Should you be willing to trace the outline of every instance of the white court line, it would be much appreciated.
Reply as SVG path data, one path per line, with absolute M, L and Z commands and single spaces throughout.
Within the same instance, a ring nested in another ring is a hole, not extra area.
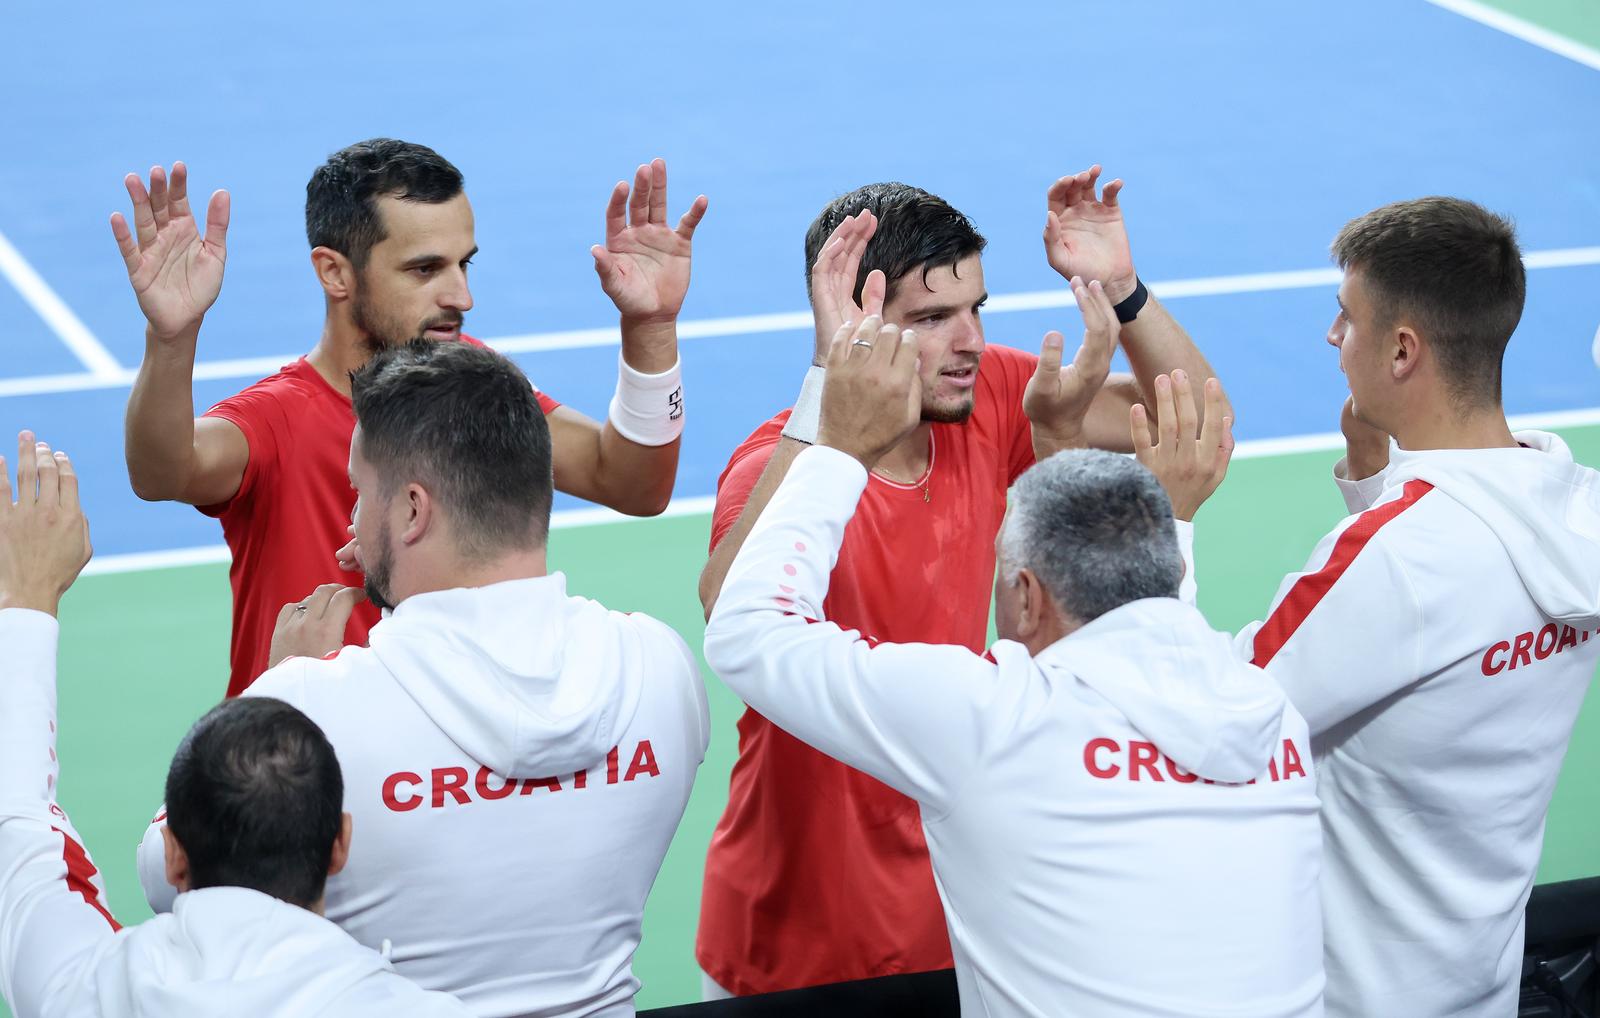
M 1151 291 L 1164 300 L 1279 291 L 1337 285 L 1342 275 L 1336 267 L 1161 281 L 1149 284 Z M 812 317 L 808 310 L 755 315 L 683 321 L 677 326 L 680 341 L 811 329 Z M 120 368 L 111 374 L 77 373 L 0 380 L 0 397 L 50 394 L 131 386 L 137 370 Z M 507 354 L 620 345 L 620 333 L 612 327 L 509 336 L 485 340 L 487 344 Z M 260 379 L 299 357 L 299 353 L 196 363 L 194 377 L 197 381 L 236 378 Z M 990 314 L 1068 307 L 1075 305 L 1069 288 L 991 296 L 985 310 Z M 1600 246 L 1532 251 L 1523 258 L 1529 270 L 1600 265 Z
M 4 234 L 0 232 L 0 271 L 12 284 L 23 298 L 88 370 L 88 377 L 96 379 L 120 379 L 124 371 L 119 363 L 26 260 Z
M 134 572 L 231 561 L 229 550 L 224 544 L 191 548 L 97 557 L 83 571 L 84 576 Z M 1342 449 L 1345 441 L 1338 432 L 1239 442 L 1234 453 L 1234 459 L 1254 459 Z M 1600 407 L 1512 416 L 1508 419 L 1513 430 L 1537 429 L 1544 430 L 1600 425 Z M 626 516 L 603 506 L 557 511 L 552 514 L 551 527 L 555 530 L 598 525 L 640 523 L 652 519 Z M 673 499 L 660 518 L 707 514 L 714 509 L 715 496 L 695 496 Z
M 1600 70 L 1600 50 L 1475 0 L 1427 0 L 1433 5 L 1480 23 L 1594 69 Z

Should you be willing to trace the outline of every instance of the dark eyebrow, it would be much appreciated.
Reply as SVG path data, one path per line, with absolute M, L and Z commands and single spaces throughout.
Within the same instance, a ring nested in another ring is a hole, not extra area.
M 947 303 L 915 307 L 903 313 L 902 317 L 908 321 L 937 314 L 946 314 L 963 309 L 970 305 L 962 304 L 951 304 Z M 981 306 L 987 302 L 989 294 L 985 293 L 971 306 Z
M 430 253 L 416 256 L 404 262 L 400 268 L 407 270 L 441 265 L 446 261 L 442 255 Z

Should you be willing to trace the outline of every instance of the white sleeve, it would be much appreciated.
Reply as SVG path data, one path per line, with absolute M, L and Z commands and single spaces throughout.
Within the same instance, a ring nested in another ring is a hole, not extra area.
M 1194 524 L 1190 521 L 1174 519 L 1178 547 L 1185 569 L 1178 593 L 1179 601 L 1190 606 L 1197 606 L 1197 596 L 1198 590 L 1194 549 Z
M 164 804 L 147 829 L 136 852 L 136 867 L 139 879 L 148 904 L 155 914 L 171 912 L 178 890 L 167 880 L 165 859 L 164 832 L 166 825 L 166 810 Z
M 1333 471 L 1335 482 L 1341 493 L 1349 513 L 1353 515 L 1364 512 L 1372 507 L 1384 493 L 1387 487 L 1387 469 L 1364 479 L 1356 480 L 1349 479 L 1348 457 L 1342 457 L 1334 466 Z
M 59 626 L 52 616 L 24 609 L 0 609 L 0 991 L 17 1015 L 63 1013 L 83 990 L 97 949 L 106 945 L 119 928 L 106 909 L 103 884 L 69 819 L 53 799 L 59 769 L 56 757 L 56 654 Z
M 820 618 L 829 580 L 847 524 L 867 483 L 867 472 L 852 456 L 816 445 L 800 454 L 735 558 L 706 629 L 705 653 L 712 670 L 753 709 L 806 743 L 939 811 L 945 807 L 974 769 L 982 753 L 982 702 L 996 690 L 996 665 L 962 647 L 916 644 L 878 644 Z M 930 591 L 906 590 L 906 597 L 934 596 Z
M 1238 655 L 1263 668 L 1275 678 L 1316 735 L 1421 678 L 1422 607 L 1414 585 L 1400 560 L 1388 549 L 1380 534 L 1370 533 L 1357 516 L 1320 541 L 1304 571 L 1289 575 L 1283 582 L 1266 621 L 1249 624 L 1236 639 Z

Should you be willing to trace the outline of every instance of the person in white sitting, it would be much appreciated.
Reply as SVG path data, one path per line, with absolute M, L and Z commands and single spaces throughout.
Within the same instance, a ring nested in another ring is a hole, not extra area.
M 1221 480 L 1232 445 L 1217 382 L 1206 383 L 1207 413 L 1198 434 L 1187 380 L 1157 379 L 1158 442 L 1139 408 L 1133 412 L 1138 452 L 1174 490 L 1171 501 L 1149 468 L 1115 453 L 1070 449 L 1039 462 L 1018 479 L 999 538 L 995 609 L 1000 640 L 986 657 L 956 646 L 881 643 L 826 621 L 822 609 L 839 546 L 876 458 L 918 424 L 915 338 L 872 317 L 839 330 L 829 354 L 818 443 L 799 454 L 732 566 L 706 630 L 706 661 L 751 707 L 797 738 L 917 799 L 952 943 L 963 1015 L 1320 1016 L 1323 984 L 1317 803 L 1307 725 L 1267 674 L 1235 658 L 1229 640 L 1177 597 L 1184 566 L 1174 529 L 1173 502 L 1188 516 Z M 1091 333 L 1112 313 L 1102 293 L 1074 284 Z M 937 598 L 907 574 L 901 596 Z M 1061 384 L 1081 385 L 1068 367 Z
M 688 800 L 709 736 L 707 702 L 697 663 L 681 637 L 659 621 L 568 595 L 563 574 L 547 572 L 546 547 L 552 495 L 550 435 L 534 391 L 517 366 L 493 351 L 464 343 L 420 343 L 381 351 L 353 379 L 357 423 L 349 461 L 357 498 L 353 528 L 368 597 L 391 612 L 371 630 L 370 647 L 340 647 L 352 598 L 326 586 L 281 614 L 270 667 L 245 693 L 280 698 L 299 707 L 326 730 L 347 776 L 345 803 L 362 838 L 344 870 L 328 882 L 327 915 L 365 945 L 391 944 L 395 968 L 421 985 L 454 993 L 481 1015 L 632 1015 L 638 982 L 631 969 L 647 897 Z M 170 894 L 154 859 L 159 821 L 141 846 L 141 874 L 153 908 Z
M 350 816 L 342 812 L 342 778 L 338 760 L 321 730 L 296 708 L 267 697 L 224 702 L 194 724 L 174 755 L 166 783 L 170 822 L 163 834 L 162 868 L 179 892 L 173 913 L 122 929 L 107 910 L 102 880 L 66 813 L 56 801 L 56 662 L 59 602 L 91 555 L 72 462 L 25 432 L 19 438 L 17 502 L 0 457 L 0 789 L 0 990 L 18 1018 L 131 1018 L 136 1015 L 339 1016 L 468 1016 L 469 1010 L 445 994 L 426 992 L 396 973 L 382 955 L 361 945 L 322 916 L 325 880 L 344 866 L 353 843 Z

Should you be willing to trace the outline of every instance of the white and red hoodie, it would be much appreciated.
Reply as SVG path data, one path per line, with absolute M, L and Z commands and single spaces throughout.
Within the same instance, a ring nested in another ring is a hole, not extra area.
M 246 888 L 218 887 L 182 894 L 173 914 L 157 916 L 135 927 L 119 928 L 106 909 L 103 884 L 71 823 L 53 799 L 58 770 L 55 752 L 57 622 L 47 614 L 21 609 L 0 610 L 0 944 L 0 990 L 18 1018 L 165 1018 L 177 1015 L 283 1016 L 416 1016 L 464 1018 L 472 1013 L 444 994 L 426 992 L 394 972 L 387 960 L 315 913 Z
M 1386 471 L 1359 483 L 1340 480 L 1352 515 L 1319 544 L 1305 570 L 1285 579 L 1269 618 L 1241 633 L 1241 653 L 1276 677 L 1311 727 L 1322 801 L 1328 1012 L 1340 1016 L 1512 1015 L 1516 1009 L 1526 905 L 1540 855 L 1545 818 L 1571 731 L 1600 657 L 1600 474 L 1574 463 L 1565 443 L 1549 433 L 1524 432 L 1518 448 L 1406 452 L 1394 447 Z
M 371 630 L 369 648 L 347 648 L 328 660 L 291 659 L 262 675 L 245 694 L 278 697 L 300 708 L 323 728 L 340 758 L 354 831 L 348 866 L 328 883 L 326 915 L 365 945 L 391 943 L 395 969 L 424 986 L 455 993 L 479 1015 L 632 1015 L 638 982 L 631 970 L 645 902 L 684 809 L 710 737 L 706 697 L 696 661 L 678 634 L 649 616 L 618 613 L 566 592 L 564 575 L 413 595 Z M 154 909 L 171 893 L 156 866 L 157 826 L 140 848 L 141 876 Z
M 752 707 L 803 741 L 917 799 L 954 952 L 963 1015 L 1042 1016 L 1312 1016 L 1322 1014 L 1321 919 L 1317 900 L 1319 840 L 1314 774 L 1306 725 L 1268 675 L 1235 659 L 1228 637 L 1213 631 L 1195 609 L 1170 597 L 1133 602 L 1104 615 L 1032 657 L 1019 643 L 999 642 L 989 658 L 952 646 L 878 644 L 821 619 L 829 576 L 868 474 L 855 459 L 828 447 L 812 447 L 799 456 L 736 558 L 706 629 L 707 663 Z M 909 586 L 907 597 L 938 596 Z

